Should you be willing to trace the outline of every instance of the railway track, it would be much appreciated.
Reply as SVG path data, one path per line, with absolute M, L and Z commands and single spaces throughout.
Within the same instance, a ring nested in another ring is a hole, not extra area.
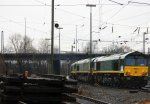
M 145 87 L 139 88 L 130 88 L 118 87 L 114 87 L 112 88 L 120 89 L 124 89 L 129 90 L 129 93 L 138 93 L 140 91 L 150 93 L 150 81 L 148 81 L 148 83 Z M 111 87 L 113 86 L 108 86 L 104 85 L 106 86 L 102 85 L 101 85 L 97 83 L 93 85 L 88 83 L 85 83 L 84 84 L 96 87 L 101 87 L 99 86 L 107 87 Z M 84 83 L 79 83 L 79 84 L 83 84 Z
M 112 104 L 110 103 L 99 100 L 89 97 L 88 97 L 74 93 L 71 94 L 66 94 L 69 96 L 70 96 L 81 99 L 92 102 L 92 103 L 101 104 Z
M 144 87 L 142 87 L 141 91 L 150 93 L 150 81 L 148 81 L 147 85 Z

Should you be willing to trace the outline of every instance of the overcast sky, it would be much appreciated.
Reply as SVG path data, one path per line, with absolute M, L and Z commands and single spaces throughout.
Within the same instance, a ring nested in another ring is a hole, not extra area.
M 76 26 L 77 24 L 77 29 L 78 47 L 81 52 L 83 48 L 90 39 L 90 17 L 89 12 L 90 14 L 90 8 L 85 6 L 88 4 L 96 4 L 96 7 L 92 8 L 93 20 L 92 18 L 93 24 L 93 40 L 97 40 L 99 39 L 102 41 L 97 43 L 100 51 L 104 47 L 108 47 L 114 40 L 114 44 L 120 45 L 120 41 L 129 41 L 125 44 L 124 42 L 122 45 L 126 45 L 136 50 L 142 51 L 142 42 L 136 42 L 138 41 L 142 41 L 143 32 L 147 32 L 147 27 L 150 32 L 149 24 L 150 26 L 150 1 L 148 0 L 91 0 L 55 0 L 55 22 L 59 23 L 60 27 L 62 27 L 61 34 L 61 51 L 71 51 L 71 47 L 73 44 L 76 37 Z M 9 45 L 9 36 L 18 33 L 24 36 L 25 32 L 25 19 L 26 17 L 27 29 L 27 36 L 34 40 L 34 44 L 33 45 L 37 47 L 37 45 L 40 39 L 51 38 L 51 33 L 50 35 L 51 29 L 51 0 L 0 0 L 0 31 L 4 31 L 5 39 L 5 46 Z M 55 46 L 58 46 L 58 31 L 56 28 L 54 31 L 55 42 Z M 150 46 L 149 42 L 146 43 L 146 49 Z M 146 37 L 149 38 L 149 34 L 147 34 Z

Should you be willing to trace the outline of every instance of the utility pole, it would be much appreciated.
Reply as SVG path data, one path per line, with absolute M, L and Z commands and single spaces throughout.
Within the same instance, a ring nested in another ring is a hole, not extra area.
M 115 50 L 115 46 L 114 48 L 115 44 L 114 46 L 114 40 L 112 41 L 113 45 L 113 50 Z
M 25 38 L 24 36 L 25 40 L 23 41 L 25 41 L 24 46 L 24 53 L 26 53 L 26 17 L 25 19 Z
M 49 53 L 50 53 L 50 48 L 48 47 L 52 45 L 49 45 L 49 41 L 52 39 L 46 38 L 44 39 L 48 42 L 46 42 L 47 48 L 46 52 Z
M 54 0 L 52 0 L 51 14 L 51 61 L 50 59 L 51 65 L 51 73 L 55 72 L 53 70 L 53 54 L 54 40 Z M 49 69 L 48 74 L 50 74 L 50 70 Z
M 60 59 L 60 30 L 64 28 L 61 27 L 56 28 L 59 29 L 59 61 Z
M 143 52 L 145 55 L 145 38 L 146 32 L 144 32 L 143 35 Z
M 1 31 L 1 53 L 4 53 L 4 33 L 5 32 Z
M 77 53 L 77 24 L 76 26 L 76 55 Z
M 55 23 L 55 26 L 58 30 L 59 28 L 59 66 L 60 66 L 62 66 L 60 64 L 60 30 L 64 28 L 58 26 L 60 25 L 57 23 Z M 60 68 L 61 71 L 61 67 Z
M 73 50 L 74 46 L 72 44 L 71 46 L 71 51 L 73 54 Z
M 85 6 L 90 7 L 90 73 L 92 73 L 91 65 L 91 61 L 92 55 L 91 57 L 92 53 L 92 7 L 96 7 L 97 6 L 92 4 L 88 4 Z

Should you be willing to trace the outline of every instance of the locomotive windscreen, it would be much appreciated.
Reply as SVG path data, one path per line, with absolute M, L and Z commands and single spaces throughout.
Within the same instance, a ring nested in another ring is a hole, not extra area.
M 128 56 L 125 60 L 125 65 L 128 66 L 146 66 L 147 64 L 147 59 L 145 57 L 141 56 Z

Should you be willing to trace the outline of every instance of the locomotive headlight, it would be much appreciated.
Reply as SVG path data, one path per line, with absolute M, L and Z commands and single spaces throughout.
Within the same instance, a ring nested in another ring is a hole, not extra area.
M 66 77 L 67 81 L 69 78 L 68 74 Z
M 128 77 L 131 73 L 130 72 L 126 72 L 126 74 Z
M 147 72 L 142 72 L 142 76 L 144 76 L 148 74 Z

